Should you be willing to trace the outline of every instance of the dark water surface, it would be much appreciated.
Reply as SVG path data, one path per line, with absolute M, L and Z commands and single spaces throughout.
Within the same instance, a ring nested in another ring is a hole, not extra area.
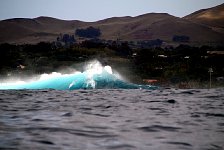
M 206 89 L 188 90 L 166 89 L 150 91 L 151 90 L 112 90 L 108 89 L 100 90 L 83 90 L 67 91 L 45 90 L 16 90 L 0 91 L 0 149 L 17 149 L 21 150 L 30 149 L 46 150 L 50 149 L 59 150 L 107 150 L 111 149 L 132 150 L 177 150 L 181 149 L 214 150 L 220 150 L 224 149 L 224 88 L 220 89 Z

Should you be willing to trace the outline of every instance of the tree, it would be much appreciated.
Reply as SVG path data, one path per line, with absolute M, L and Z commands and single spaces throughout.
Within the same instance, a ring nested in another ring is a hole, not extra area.
M 77 29 L 75 33 L 77 36 L 87 38 L 96 38 L 100 36 L 101 34 L 101 32 L 99 28 L 95 28 L 91 26 L 85 29 Z

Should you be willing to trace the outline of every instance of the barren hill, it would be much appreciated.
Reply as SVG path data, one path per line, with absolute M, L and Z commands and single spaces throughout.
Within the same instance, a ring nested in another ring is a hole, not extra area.
M 77 28 L 83 26 L 83 22 L 79 21 L 68 21 L 47 17 L 39 17 L 37 18 L 31 19 L 23 18 L 19 18 L 11 19 L 0 21 L 0 43 L 6 42 L 11 43 L 20 43 L 18 44 L 25 43 L 37 43 L 41 41 L 54 41 L 57 36 L 61 33 L 65 33 L 69 32 L 70 33 L 73 29 L 73 34 L 74 32 L 74 28 L 77 27 Z
M 134 17 L 127 16 L 123 17 L 115 17 L 102 20 L 95 22 L 84 22 L 75 20 L 71 21 L 61 20 L 55 18 L 45 17 L 40 17 L 32 19 L 20 18 L 11 19 L 0 21 L 0 43 L 4 43 L 4 42 L 21 44 L 22 43 L 37 43 L 41 41 L 48 41 L 46 42 L 54 41 L 60 33 L 64 34 L 66 33 L 70 34 L 74 34 L 75 30 L 79 28 L 86 28 L 92 26 L 100 29 L 102 33 L 100 38 L 108 40 L 115 39 L 119 38 L 123 40 L 148 40 L 159 39 L 163 40 L 167 42 L 172 42 L 172 38 L 176 35 L 183 36 L 188 36 L 190 39 L 190 43 L 196 42 L 197 43 L 224 42 L 224 35 L 221 31 L 224 26 L 223 20 L 224 14 L 223 9 L 223 5 L 222 5 L 206 10 L 201 10 L 183 18 L 179 18 L 165 13 L 150 13 Z
M 103 33 L 102 37 L 106 39 L 115 39 L 118 37 L 124 40 L 144 40 L 161 39 L 165 41 L 172 41 L 173 35 L 182 35 L 189 36 L 191 42 L 200 42 L 217 41 L 222 40 L 223 36 L 222 34 L 215 32 L 208 27 L 180 18 L 172 16 L 168 14 L 155 13 L 151 13 L 135 17 L 114 18 L 107 20 L 101 21 L 94 24 L 101 29 Z
M 208 26 L 212 27 L 214 31 L 220 31 L 224 33 L 224 4 L 222 4 L 215 7 L 207 9 L 200 10 L 193 13 L 184 17 L 184 18 L 193 22 L 194 22 Z

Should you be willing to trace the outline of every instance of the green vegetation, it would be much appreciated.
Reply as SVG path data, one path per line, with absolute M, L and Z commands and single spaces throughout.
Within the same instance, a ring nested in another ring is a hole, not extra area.
M 20 45 L 0 44 L 0 69 L 1 77 L 23 75 L 27 75 L 47 73 L 60 70 L 64 70 L 71 67 L 77 70 L 77 66 L 90 60 L 97 59 L 104 65 L 109 65 L 133 82 L 143 82 L 143 79 L 157 79 L 161 85 L 171 83 L 173 84 L 192 87 L 198 87 L 206 85 L 209 79 L 208 68 L 212 67 L 213 69 L 212 79 L 215 81 L 217 77 L 223 77 L 224 73 L 224 55 L 221 53 L 224 47 L 210 47 L 206 46 L 198 47 L 192 47 L 185 45 L 181 45 L 175 48 L 162 48 L 160 47 L 144 49 L 131 49 L 126 41 L 120 44 L 114 42 L 110 45 L 106 45 L 102 43 L 95 43 L 92 41 L 83 41 L 85 42 L 68 47 L 55 48 L 53 44 L 49 43 L 44 43 L 42 42 L 36 45 Z M 220 82 L 216 82 L 218 86 L 223 85 L 223 80 Z
M 156 78 L 167 80 L 173 83 L 187 82 L 191 81 L 200 82 L 204 82 L 208 81 L 208 68 L 212 67 L 214 71 L 213 74 L 213 78 L 218 77 L 224 75 L 224 66 L 223 62 L 224 58 L 224 55 L 217 54 L 211 55 L 206 52 L 216 50 L 221 50 L 224 48 L 214 48 L 205 46 L 199 47 L 201 48 L 196 47 L 192 47 L 184 45 L 181 45 L 172 50 L 168 49 L 157 48 L 153 49 L 144 49 L 138 50 L 138 54 L 135 59 L 135 63 L 140 74 L 145 78 L 155 77 Z
M 91 25 L 90 27 L 89 27 L 85 29 L 76 29 L 75 33 L 76 35 L 77 36 L 87 38 L 96 38 L 100 36 L 101 34 L 101 33 L 100 29 L 92 27 Z

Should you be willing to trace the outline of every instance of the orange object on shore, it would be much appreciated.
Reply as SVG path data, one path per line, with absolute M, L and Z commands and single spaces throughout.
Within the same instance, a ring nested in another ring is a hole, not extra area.
M 153 83 L 158 82 L 158 80 L 154 79 L 143 79 L 144 82 L 149 83 Z

